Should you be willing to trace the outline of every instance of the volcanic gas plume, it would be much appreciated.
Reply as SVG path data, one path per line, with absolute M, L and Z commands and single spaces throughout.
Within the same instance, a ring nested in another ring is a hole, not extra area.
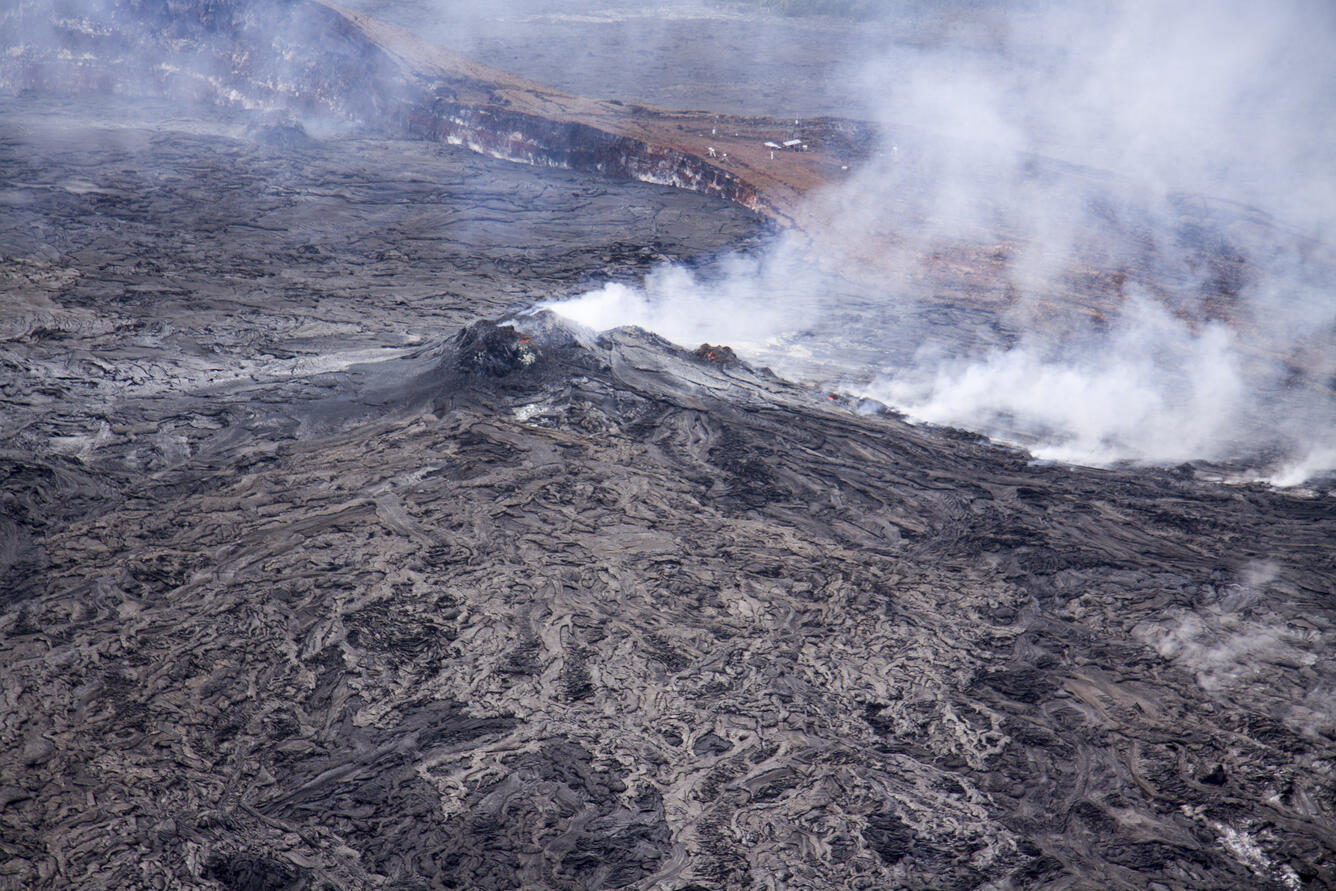
M 807 238 L 780 238 L 764 255 L 702 273 L 663 271 L 636 288 L 611 284 L 557 310 L 593 328 L 640 324 L 684 343 L 706 339 L 737 340 L 755 361 L 895 406 L 922 420 L 966 427 L 1025 445 L 1041 456 L 1082 463 L 1220 461 L 1236 463 L 1238 473 L 1292 483 L 1331 470 L 1329 442 L 1336 433 L 1331 344 L 1336 325 L 1329 191 L 1336 180 L 1330 91 L 1320 88 L 1336 76 L 1325 42 L 1336 30 L 1330 8 L 1297 2 L 1263 12 L 1238 4 L 1223 10 L 1153 12 L 1118 4 L 1089 15 L 1035 6 L 984 17 L 952 39 L 921 47 L 898 44 L 855 63 L 883 129 L 879 153 L 847 181 L 810 194 L 800 212 Z M 933 323 L 941 312 L 955 316 L 950 326 Z

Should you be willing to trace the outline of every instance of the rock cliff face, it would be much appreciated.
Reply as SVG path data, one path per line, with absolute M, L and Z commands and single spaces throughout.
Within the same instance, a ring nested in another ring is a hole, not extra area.
M 110 0 L 90 8 L 24 0 L 11 14 L 9 51 L 0 63 L 0 90 L 78 90 L 144 97 L 166 97 L 280 112 L 327 116 L 391 134 L 409 133 L 461 145 L 506 160 L 591 171 L 717 195 L 768 217 L 791 222 L 800 194 L 834 176 L 842 162 L 868 150 L 871 128 L 849 121 L 809 121 L 808 137 L 818 152 L 784 152 L 762 165 L 762 140 L 788 132 L 782 122 L 758 118 L 664 111 L 572 96 L 478 64 L 369 17 L 315 0 L 284 0 L 278 3 L 150 2 Z
M 554 120 L 492 108 L 464 105 L 454 101 L 438 99 L 426 106 L 408 110 L 406 130 L 412 134 L 469 148 L 492 157 L 534 165 L 564 168 L 604 174 L 611 177 L 664 185 L 718 197 L 764 215 L 773 215 L 776 211 L 744 180 L 683 151 L 608 132 L 585 123 Z
M 1222 484 L 1206 467 L 1112 472 L 1034 464 L 1024 454 L 788 384 L 716 347 L 687 352 L 634 329 L 595 338 L 522 310 L 603 276 L 634 276 L 661 256 L 693 258 L 754 237 L 751 214 L 704 196 L 555 168 L 502 164 L 452 146 L 364 132 L 314 136 L 253 109 L 211 113 L 140 99 L 18 97 L 0 105 L 0 549 L 0 883 L 17 888 L 1319 888 L 1336 886 L 1336 678 L 1329 657 L 1336 634 L 1331 496 Z M 194 6 L 205 29 L 230 6 Z

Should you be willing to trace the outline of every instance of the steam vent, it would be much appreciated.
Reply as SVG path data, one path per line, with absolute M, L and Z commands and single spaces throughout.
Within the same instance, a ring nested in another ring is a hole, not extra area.
M 349 9 L 313 0 L 10 0 L 0 17 L 0 889 L 1134 889 L 1336 889 L 1336 525 L 1330 245 L 1294 205 L 1261 208 L 1203 182 L 1152 190 L 1104 157 L 1011 140 L 974 105 L 964 134 L 934 115 L 962 94 L 941 87 L 961 65 L 1008 66 L 1052 32 L 1001 7 L 954 1 L 891 13 L 860 2 L 717 2 L 366 0 Z M 1074 56 L 1039 54 L 1045 77 L 1005 95 L 1046 110 L 1064 65 L 1103 59 L 1069 21 Z M 1328 46 L 1330 15 L 1310 11 L 1308 32 Z M 1205 145 L 1202 169 L 1241 169 Z M 1243 41 L 1291 34 L 1248 26 Z

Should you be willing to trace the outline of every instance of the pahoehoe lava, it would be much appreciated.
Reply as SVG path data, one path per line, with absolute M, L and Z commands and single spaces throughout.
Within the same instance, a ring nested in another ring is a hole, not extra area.
M 634 328 L 593 336 L 526 308 L 583 288 L 591 276 L 634 276 L 662 257 L 696 258 L 755 238 L 756 219 L 717 198 L 569 170 L 516 166 L 403 133 L 368 130 L 316 138 L 259 110 L 210 111 L 143 97 L 78 99 L 41 94 L 0 98 L 0 607 L 0 884 L 17 888 L 1334 888 L 1336 671 L 1333 667 L 1336 520 L 1329 498 L 1219 482 L 1204 468 L 1101 470 L 1035 464 L 1023 453 L 789 383 L 715 345 L 687 351 Z

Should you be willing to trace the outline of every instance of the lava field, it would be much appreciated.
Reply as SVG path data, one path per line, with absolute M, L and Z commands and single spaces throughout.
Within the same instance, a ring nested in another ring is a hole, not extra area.
M 283 115 L 168 96 L 60 93 L 50 82 L 0 95 L 0 886 L 8 888 L 389 889 L 1295 889 L 1336 887 L 1336 517 L 1329 494 L 1226 481 L 1212 466 L 1095 469 L 1047 463 L 965 431 L 913 424 L 891 410 L 783 379 L 720 348 L 675 345 L 639 328 L 592 334 L 532 307 L 609 280 L 633 280 L 666 258 L 689 264 L 761 243 L 772 223 L 718 196 L 576 169 L 515 164 L 403 129 L 360 122 L 304 126 Z

